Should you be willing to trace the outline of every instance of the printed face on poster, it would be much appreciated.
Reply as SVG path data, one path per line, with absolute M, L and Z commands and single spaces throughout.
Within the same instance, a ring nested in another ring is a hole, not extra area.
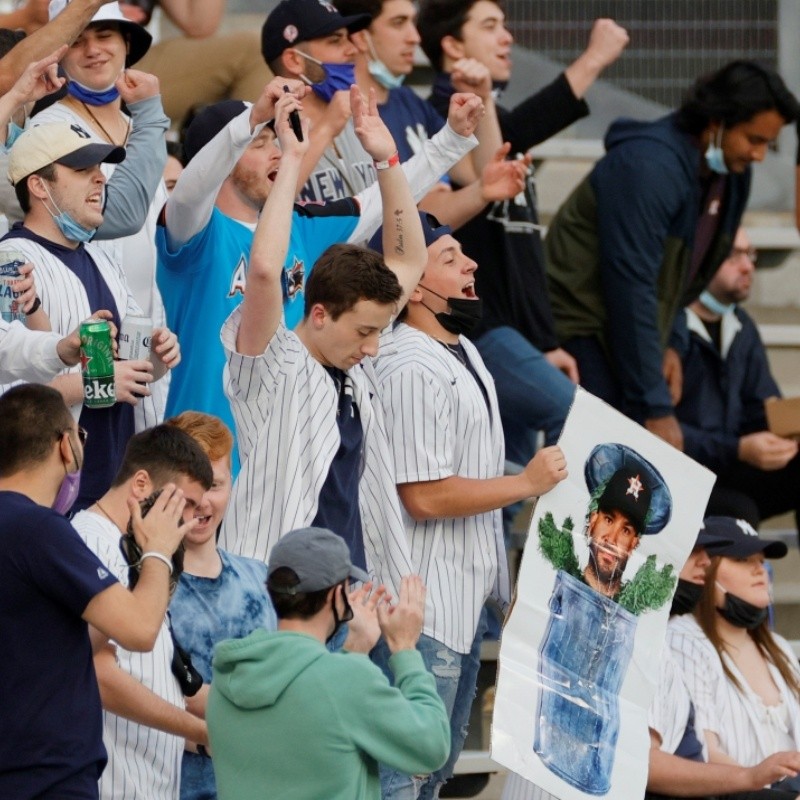
M 649 744 L 646 713 L 655 689 L 671 600 L 680 571 L 693 546 L 714 480 L 713 474 L 587 392 L 579 390 L 559 442 L 566 457 L 569 477 L 537 502 L 520 570 L 514 604 L 503 631 L 492 734 L 492 758 L 562 800 L 596 797 L 621 800 L 644 796 Z

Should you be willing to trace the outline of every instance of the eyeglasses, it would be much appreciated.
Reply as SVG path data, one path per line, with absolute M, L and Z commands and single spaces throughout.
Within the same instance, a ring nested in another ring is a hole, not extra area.
M 729 258 L 737 260 L 739 259 L 746 258 L 755 264 L 758 258 L 758 252 L 754 247 L 746 248 L 741 248 L 733 247 L 730 254 Z
M 76 430 L 77 432 L 78 439 L 82 446 L 85 446 L 87 440 L 89 435 L 87 430 L 80 426 L 77 426 Z M 67 430 L 57 431 L 56 434 L 56 438 L 59 439 L 66 433 L 70 433 L 72 429 L 65 429 Z

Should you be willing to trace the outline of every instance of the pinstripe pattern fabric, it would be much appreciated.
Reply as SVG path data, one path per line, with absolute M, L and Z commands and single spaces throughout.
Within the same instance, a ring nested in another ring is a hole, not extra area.
M 800 703 L 772 663 L 768 664 L 771 677 L 778 688 L 788 716 L 788 730 L 781 736 L 775 726 L 768 723 L 768 713 L 761 699 L 752 691 L 739 670 L 727 655 L 723 655 L 728 666 L 744 689 L 741 693 L 725 676 L 719 656 L 693 616 L 687 615 L 671 619 L 668 628 L 668 644 L 685 680 L 697 713 L 697 729 L 716 732 L 722 750 L 743 766 L 753 766 L 778 750 L 797 749 L 800 744 Z M 785 653 L 799 679 L 800 668 L 790 647 L 782 637 L 773 634 L 774 639 Z
M 103 739 L 110 759 L 100 779 L 100 795 L 103 800 L 178 800 L 183 739 L 103 711 Z M 184 707 L 184 700 L 179 686 L 171 671 L 173 647 L 166 620 L 162 625 L 153 650 L 147 653 L 134 653 L 117 646 L 117 662 L 122 669 L 157 695 L 175 706 Z M 120 530 L 105 518 L 88 511 L 81 511 L 71 522 L 86 544 L 123 585 L 128 586 L 128 566 L 120 549 Z
M 505 783 L 502 796 L 502 800 L 559 800 L 555 796 L 523 778 L 519 775 L 515 773 L 509 773 Z
M 267 561 L 272 546 L 287 531 L 309 525 L 316 515 L 319 493 L 340 443 L 336 419 L 337 395 L 333 380 L 294 334 L 281 324 L 262 356 L 246 357 L 236 353 L 235 344 L 242 313 L 240 308 L 231 313 L 222 330 L 222 341 L 226 352 L 225 389 L 233 410 L 242 463 L 223 525 L 220 546 L 233 553 Z M 349 372 L 364 431 L 364 456 L 359 499 L 368 571 L 396 593 L 401 577 L 411 572 L 411 559 L 402 522 L 371 360 L 367 359 Z
M 151 318 L 155 327 L 161 327 L 167 324 L 163 302 L 155 278 L 157 259 L 155 237 L 158 215 L 169 197 L 162 179 L 151 202 L 144 225 L 138 233 L 126 237 L 95 242 L 94 246 L 106 253 L 112 262 L 121 266 L 131 291 L 143 314 Z M 135 413 L 136 431 L 140 431 L 158 424 L 163 420 L 170 377 L 168 372 L 161 381 L 151 384 L 151 396 L 138 402 Z M 71 108 L 62 102 L 57 102 L 35 116 L 33 120 L 34 125 L 62 122 L 78 125 L 91 134 L 95 141 L 107 143 L 90 129 L 86 121 Z M 100 168 L 108 180 L 115 170 L 116 165 L 103 163 Z
M 64 265 L 62 261 L 36 242 L 23 238 L 13 238 L 13 247 L 22 252 L 36 267 L 35 275 L 37 289 L 42 301 L 42 307 L 49 317 L 53 330 L 62 335 L 69 334 L 96 309 L 91 308 L 84 286 L 76 275 Z M 142 314 L 141 310 L 130 293 L 123 273 L 96 245 L 89 243 L 86 248 L 113 296 L 122 320 L 128 314 Z M 77 404 L 70 409 L 76 418 L 80 415 L 81 405 Z M 62 372 L 78 372 L 81 368 L 77 365 L 71 368 L 65 368 Z M 0 387 L 0 393 L 9 387 Z
M 474 346 L 462 336 L 461 343 L 488 393 L 491 409 L 490 416 L 482 391 L 467 368 L 437 340 L 401 322 L 393 331 L 393 342 L 379 355 L 376 368 L 397 484 L 439 480 L 455 475 L 479 480 L 503 475 L 504 449 L 502 430 L 493 381 Z M 416 521 L 400 506 L 415 568 L 428 588 L 424 633 L 460 653 L 470 652 L 482 607 L 493 588 L 501 602 L 508 602 L 509 590 L 500 510 L 464 517 Z
M 691 699 L 680 668 L 674 658 L 669 647 L 665 647 L 662 652 L 662 656 L 659 668 L 658 684 L 648 712 L 648 726 L 657 732 L 661 738 L 661 750 L 670 753 L 675 753 L 684 735 L 690 714 Z M 696 730 L 698 737 L 702 741 L 702 730 Z

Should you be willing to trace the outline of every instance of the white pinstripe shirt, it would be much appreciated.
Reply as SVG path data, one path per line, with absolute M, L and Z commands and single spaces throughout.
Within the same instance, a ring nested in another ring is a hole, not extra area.
M 691 709 L 691 698 L 680 668 L 673 656 L 669 647 L 665 647 L 662 652 L 662 656 L 659 667 L 659 678 L 655 693 L 648 714 L 648 726 L 657 732 L 661 738 L 661 750 L 668 753 L 675 753 L 685 733 Z M 706 756 L 702 730 L 695 726 L 695 732 L 704 747 L 704 757 Z
M 182 738 L 153 729 L 103 711 L 103 738 L 110 760 L 100 779 L 100 795 L 103 800 L 179 800 L 180 771 L 184 742 Z M 152 692 L 173 705 L 184 708 L 184 699 L 177 681 L 170 670 L 174 647 L 165 619 L 151 653 L 134 653 L 117 646 L 117 661 L 120 667 Z M 107 519 L 88 511 L 81 511 L 72 520 L 73 525 L 87 545 L 124 586 L 128 586 L 128 565 L 120 549 L 121 531 Z
M 155 234 L 158 217 L 168 198 L 165 185 L 162 179 L 152 199 L 144 225 L 137 234 L 115 239 L 98 241 L 93 245 L 106 253 L 112 262 L 121 266 L 128 285 L 142 313 L 153 320 L 154 327 L 162 327 L 167 324 L 163 302 L 155 278 L 157 258 L 155 240 Z M 160 423 L 163 419 L 171 373 L 167 372 L 161 380 L 150 385 L 152 396 L 141 400 L 137 406 L 136 425 L 137 432 Z M 94 141 L 108 143 L 90 130 L 85 120 L 70 107 L 58 101 L 35 116 L 32 121 L 33 125 L 61 122 L 78 125 L 89 133 Z M 101 169 L 107 180 L 116 169 L 116 164 L 102 163 Z
M 488 479 L 504 474 L 504 442 L 494 384 L 475 347 L 462 336 L 460 342 L 488 394 L 490 413 L 482 391 L 466 366 L 437 340 L 403 323 L 394 328 L 393 342 L 382 351 L 375 364 L 397 484 L 440 480 L 456 475 L 467 478 Z M 509 602 L 509 587 L 500 509 L 472 516 L 416 521 L 401 507 L 414 565 L 428 589 L 424 633 L 460 653 L 470 652 L 482 607 L 493 588 L 501 602 Z
M 321 364 L 314 359 L 295 334 L 281 324 L 263 354 L 253 358 L 236 353 L 236 337 L 241 319 L 241 307 L 231 313 L 220 334 L 226 353 L 225 388 L 234 416 L 242 463 L 223 525 L 220 546 L 233 553 L 267 561 L 272 547 L 281 536 L 293 529 L 310 525 L 316 514 L 319 494 L 341 440 L 336 419 L 338 400 L 334 382 Z M 402 576 L 412 573 L 411 558 L 406 541 L 371 360 L 366 358 L 349 372 L 363 428 L 363 470 L 359 486 L 359 502 L 368 570 L 396 594 Z
M 42 302 L 42 307 L 49 317 L 53 330 L 63 337 L 74 330 L 97 309 L 91 308 L 85 288 L 78 277 L 63 262 L 44 247 L 29 239 L 19 237 L 8 240 L 9 244 L 24 254 L 36 266 L 35 275 L 37 290 Z M 85 246 L 113 296 L 122 321 L 128 314 L 141 315 L 142 311 L 129 290 L 125 276 L 120 266 L 111 260 L 98 244 L 90 243 Z M 133 408 L 137 431 L 154 424 L 155 414 L 152 398 L 144 398 Z M 81 410 L 81 404 L 75 404 L 70 409 L 77 420 Z M 80 365 L 61 370 L 65 373 L 80 371 Z M 0 385 L 0 393 L 10 387 Z
M 770 674 L 781 695 L 787 714 L 788 724 L 781 735 L 776 725 L 768 722 L 768 713 L 760 698 L 755 694 L 731 659 L 725 654 L 726 663 L 743 688 L 742 693 L 730 682 L 724 672 L 720 656 L 691 614 L 671 619 L 668 628 L 668 643 L 682 672 L 696 709 L 698 729 L 715 732 L 719 738 L 720 748 L 742 766 L 753 766 L 779 750 L 800 748 L 800 702 L 774 666 L 768 662 Z M 774 639 L 787 656 L 796 676 L 800 677 L 800 668 L 790 647 L 782 637 L 773 634 Z

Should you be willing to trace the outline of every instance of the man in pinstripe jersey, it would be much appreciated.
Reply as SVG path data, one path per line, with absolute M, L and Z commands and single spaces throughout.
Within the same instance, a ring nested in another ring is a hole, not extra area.
M 382 772 L 383 798 L 435 798 L 451 774 L 462 747 L 476 685 L 482 627 L 479 620 L 483 604 L 491 593 L 505 606 L 510 598 L 500 508 L 548 491 L 567 475 L 563 454 L 557 446 L 542 449 L 516 476 L 503 476 L 504 454 L 503 434 L 493 382 L 478 353 L 466 337 L 480 316 L 480 302 L 474 291 L 475 262 L 466 256 L 448 228 L 426 213 L 420 213 L 428 254 L 426 269 L 393 333 L 393 343 L 383 349 L 376 367 L 400 499 L 414 567 L 429 588 L 423 631 L 418 647 L 434 676 L 451 720 L 451 755 L 445 766 L 423 781 L 385 768 Z M 380 642 L 373 655 L 385 669 L 389 654 Z M 378 234 L 370 244 L 380 249 Z

